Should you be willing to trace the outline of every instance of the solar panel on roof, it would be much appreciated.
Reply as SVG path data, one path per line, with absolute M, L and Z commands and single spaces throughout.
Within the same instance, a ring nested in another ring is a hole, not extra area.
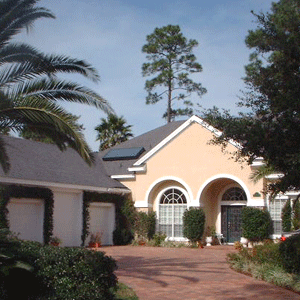
M 104 161 L 118 160 L 135 159 L 139 157 L 145 150 L 144 147 L 137 147 L 135 148 L 127 148 L 113 149 L 108 152 L 103 158 Z

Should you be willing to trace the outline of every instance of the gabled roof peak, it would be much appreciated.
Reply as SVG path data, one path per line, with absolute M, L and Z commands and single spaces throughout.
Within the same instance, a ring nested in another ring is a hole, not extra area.
M 217 136 L 221 136 L 222 132 L 210 125 L 202 119 L 199 117 L 195 115 L 191 117 L 180 126 L 164 139 L 159 143 L 156 146 L 137 161 L 135 162 L 133 166 L 139 166 L 143 164 L 158 151 L 177 136 L 182 132 L 188 127 L 194 123 L 196 123 L 200 125 L 206 129 L 210 131 Z M 229 143 L 238 148 L 242 147 L 237 143 L 238 142 L 233 141 L 229 141 Z

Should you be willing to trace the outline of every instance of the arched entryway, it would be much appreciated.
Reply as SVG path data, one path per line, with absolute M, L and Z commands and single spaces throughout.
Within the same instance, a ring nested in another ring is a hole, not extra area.
M 223 175 L 212 178 L 205 183 L 199 191 L 200 205 L 204 209 L 206 216 L 206 226 L 215 227 L 217 233 L 221 234 L 222 233 L 225 239 L 229 244 L 240 240 L 241 234 L 241 211 L 243 206 L 247 205 L 247 200 L 250 194 L 248 189 L 239 179 L 229 175 Z
M 247 198 L 245 193 L 243 189 L 239 187 L 230 187 L 225 190 L 222 196 L 221 201 L 221 232 L 225 238 L 228 243 L 232 243 L 236 241 L 239 241 L 242 234 L 241 223 L 241 214 L 243 206 L 245 206 L 247 202 Z

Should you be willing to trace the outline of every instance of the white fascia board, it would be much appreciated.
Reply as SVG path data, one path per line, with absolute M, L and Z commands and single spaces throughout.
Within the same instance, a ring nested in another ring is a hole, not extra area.
M 259 167 L 265 165 L 264 160 L 262 157 L 257 157 L 259 158 L 255 158 L 251 165 L 251 167 Z
M 285 195 L 292 196 L 298 196 L 300 193 L 300 191 L 288 191 L 290 192 L 286 192 Z
M 112 175 L 110 176 L 112 179 L 123 180 L 121 179 L 125 180 L 127 179 L 128 180 L 135 179 L 135 175 L 133 174 L 126 174 L 122 175 Z
M 76 191 L 90 191 L 104 193 L 102 192 L 109 193 L 117 193 L 115 194 L 132 193 L 129 190 L 121 188 L 108 188 L 100 187 L 88 186 L 71 184 L 57 183 L 49 182 L 45 182 L 33 180 L 16 179 L 14 178 L 0 177 L 0 183 L 12 184 L 21 185 L 36 186 L 54 189 L 68 189 Z
M 150 204 L 146 201 L 135 201 L 134 204 L 135 207 L 138 208 L 147 208 L 152 207 L 152 204 Z
M 137 172 L 142 173 L 146 172 L 147 168 L 146 165 L 141 165 L 143 166 L 129 167 L 127 170 L 130 172 Z
M 144 163 L 158 151 L 162 148 L 178 135 L 193 123 L 197 123 L 203 127 L 207 129 L 217 136 L 220 136 L 222 133 L 218 130 L 197 116 L 194 115 L 180 126 L 168 136 L 157 145 L 150 151 L 140 159 L 136 162 L 135 161 L 134 166 L 139 166 Z M 236 142 L 232 140 L 228 142 L 239 149 L 241 149 L 241 145 Z
M 279 173 L 277 174 L 273 173 L 275 174 L 271 174 L 264 177 L 271 180 L 274 180 L 284 177 L 284 174 Z

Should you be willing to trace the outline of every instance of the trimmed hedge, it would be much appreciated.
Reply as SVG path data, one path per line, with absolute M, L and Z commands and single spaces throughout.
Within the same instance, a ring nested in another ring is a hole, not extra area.
M 33 273 L 36 284 L 35 285 L 35 290 L 38 296 L 30 299 L 63 300 L 77 300 L 81 299 L 90 300 L 107 300 L 114 299 L 111 288 L 116 286 L 117 279 L 114 273 L 116 269 L 116 264 L 113 259 L 104 255 L 104 253 L 89 250 L 82 248 L 65 248 L 50 246 L 43 246 L 38 242 L 18 241 L 14 240 L 11 245 L 7 244 L 7 240 L 3 245 L 0 240 L 0 253 L 10 253 L 17 260 L 29 263 L 34 269 Z M 19 284 L 14 281 L 16 288 Z
M 263 241 L 265 239 L 269 238 L 273 231 L 273 225 L 271 217 L 268 211 L 253 207 L 244 207 L 242 210 L 242 216 L 241 214 L 242 222 L 242 236 L 253 242 Z
M 205 214 L 202 208 L 194 208 L 192 207 L 184 212 L 183 217 L 183 233 L 184 237 L 188 238 L 191 242 L 196 242 L 201 240 L 204 231 L 205 221 Z
M 284 241 L 280 243 L 279 249 L 282 261 L 283 266 L 286 271 L 292 273 L 300 274 L 300 234 L 299 234 L 288 237 L 285 241 Z
M 288 199 L 285 204 L 282 210 L 282 228 L 284 232 L 288 232 L 291 231 L 292 225 L 292 210 L 291 203 L 290 199 Z
M 154 212 L 147 213 L 143 212 L 137 212 L 135 227 L 135 233 L 136 233 L 138 237 L 150 240 L 151 239 L 152 239 L 155 233 L 156 225 L 156 213 Z

